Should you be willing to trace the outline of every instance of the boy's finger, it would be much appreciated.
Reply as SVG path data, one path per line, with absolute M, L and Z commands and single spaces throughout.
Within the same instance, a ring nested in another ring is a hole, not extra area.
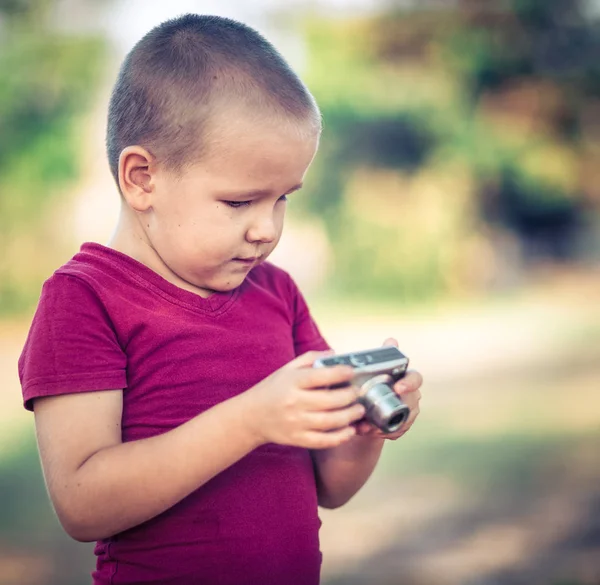
M 394 338 L 393 337 L 389 337 L 384 341 L 382 345 L 385 346 L 393 346 L 397 348 L 399 347 L 398 341 Z
M 371 423 L 364 419 L 358 421 L 355 425 L 357 434 L 362 436 L 374 434 L 374 431 L 377 429 Z
M 359 404 L 355 404 L 346 408 L 332 411 L 320 412 L 314 412 L 306 413 L 306 420 L 312 430 L 327 431 L 335 430 L 346 427 L 363 418 L 365 413 L 364 407 Z
M 340 384 L 344 384 L 350 381 L 354 375 L 354 370 L 351 366 L 340 365 L 338 366 L 310 369 L 308 368 L 302 371 L 299 376 L 299 387 L 305 389 L 313 389 L 324 388 Z
M 409 370 L 405 376 L 394 385 L 394 389 L 397 393 L 401 395 L 408 392 L 412 392 L 419 389 L 423 383 L 423 379 L 422 375 L 418 372 L 414 370 Z
M 311 389 L 304 393 L 304 400 L 303 404 L 308 410 L 321 411 L 334 410 L 346 407 L 356 402 L 358 394 L 355 387 L 350 386 L 338 389 L 319 390 Z
M 421 398 L 420 391 L 416 390 L 418 391 L 403 394 L 402 400 L 409 409 L 412 416 L 413 411 L 419 407 L 419 402 Z
M 352 425 L 339 430 L 323 432 L 315 431 L 307 431 L 305 435 L 304 445 L 303 446 L 310 449 L 322 449 L 333 448 L 350 440 L 357 433 Z

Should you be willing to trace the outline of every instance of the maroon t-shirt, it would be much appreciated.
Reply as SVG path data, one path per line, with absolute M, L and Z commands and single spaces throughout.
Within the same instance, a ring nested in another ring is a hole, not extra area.
M 174 428 L 216 404 L 246 390 L 301 353 L 313 349 L 328 349 L 292 279 L 282 270 L 266 263 L 254 268 L 238 289 L 204 298 L 178 288 L 132 258 L 101 245 L 89 243 L 46 282 L 19 364 L 25 407 L 33 410 L 35 397 L 123 388 L 122 439 L 127 442 L 156 435 Z M 308 450 L 269 443 L 256 449 L 164 513 L 140 525 L 96 544 L 97 568 L 93 575 L 95 584 L 228 585 L 317 585 L 320 571 L 319 526 L 314 470 Z

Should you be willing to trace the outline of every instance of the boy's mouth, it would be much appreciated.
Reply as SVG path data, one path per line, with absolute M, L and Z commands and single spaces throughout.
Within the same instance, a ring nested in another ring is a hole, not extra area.
M 234 258 L 233 261 L 241 263 L 246 265 L 250 265 L 256 263 L 260 258 L 260 256 L 252 256 L 254 257 L 240 258 Z

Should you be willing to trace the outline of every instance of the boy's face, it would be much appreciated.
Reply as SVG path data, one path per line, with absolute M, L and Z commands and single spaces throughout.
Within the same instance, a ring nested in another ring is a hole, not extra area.
M 234 123 L 224 119 L 223 128 L 211 149 L 199 163 L 186 169 L 176 176 L 159 168 L 152 175 L 154 188 L 152 193 L 151 206 L 142 218 L 142 227 L 155 254 L 151 267 L 174 283 L 204 295 L 216 291 L 228 291 L 239 286 L 253 267 L 267 258 L 280 240 L 286 206 L 286 196 L 299 189 L 318 146 L 318 133 L 285 124 L 264 126 L 245 119 Z

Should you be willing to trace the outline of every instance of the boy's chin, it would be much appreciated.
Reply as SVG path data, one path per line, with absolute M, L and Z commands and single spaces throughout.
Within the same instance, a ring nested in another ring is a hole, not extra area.
M 227 293 L 239 287 L 247 277 L 253 266 L 240 269 L 229 271 L 216 275 L 211 278 L 207 279 L 202 282 L 199 280 L 193 282 L 194 286 L 201 290 L 206 291 L 209 295 L 215 293 Z
M 226 293 L 231 291 L 239 287 L 243 283 L 249 273 L 245 273 L 243 274 L 237 274 L 233 275 L 229 278 L 220 280 L 217 282 L 211 283 L 208 288 L 216 293 Z

